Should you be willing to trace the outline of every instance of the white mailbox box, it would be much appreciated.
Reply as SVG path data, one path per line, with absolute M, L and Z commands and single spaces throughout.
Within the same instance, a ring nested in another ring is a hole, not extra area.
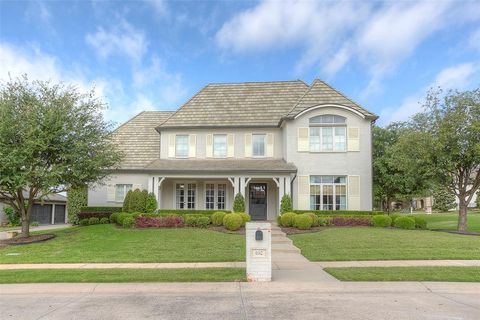
M 249 222 L 246 225 L 246 252 L 247 274 L 247 281 L 271 281 L 272 274 L 271 251 L 271 223 Z

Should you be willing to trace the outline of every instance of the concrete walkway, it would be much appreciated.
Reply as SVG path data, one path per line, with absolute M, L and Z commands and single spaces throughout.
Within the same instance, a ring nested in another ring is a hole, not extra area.
M 380 261 L 336 261 L 314 262 L 314 264 L 322 268 L 332 268 L 355 267 L 404 267 L 423 266 L 427 267 L 430 266 L 434 267 L 443 266 L 480 266 L 480 260 L 382 260 Z
M 31 232 L 49 230 L 59 229 L 71 227 L 73 226 L 70 224 L 54 224 L 52 225 L 41 225 L 37 227 L 30 226 L 30 230 Z M 6 239 L 7 237 L 7 232 L 21 232 L 21 227 L 17 227 L 19 228 L 12 228 L 12 229 L 0 232 L 0 240 Z
M 300 249 L 293 245 L 293 243 L 279 227 L 274 223 L 272 223 L 272 280 L 282 282 L 338 282 L 338 280 L 329 274 L 322 270 L 322 268 L 306 259 L 301 253 Z

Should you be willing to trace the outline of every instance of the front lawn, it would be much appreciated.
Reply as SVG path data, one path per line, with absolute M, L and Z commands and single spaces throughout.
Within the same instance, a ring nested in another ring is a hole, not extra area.
M 293 235 L 289 236 L 307 259 L 312 261 L 385 260 L 466 259 L 480 259 L 480 236 L 462 235 L 433 231 L 390 229 L 362 227 L 329 228 L 319 232 Z
M 59 230 L 51 230 L 42 232 L 56 234 L 56 238 L 44 242 L 26 245 L 9 246 L 4 248 L 0 248 L 0 263 L 74 263 L 85 262 L 98 263 L 141 262 L 204 262 L 245 261 L 245 237 L 241 235 L 229 234 L 201 229 L 182 228 L 176 229 L 124 229 L 118 228 L 113 225 L 106 224 L 83 227 L 76 227 Z
M 424 218 L 427 222 L 427 227 L 432 230 L 439 230 L 437 229 L 446 230 L 457 230 L 458 216 L 458 212 L 453 213 L 444 213 L 422 214 L 414 214 L 417 216 Z M 474 232 L 480 232 L 480 213 L 469 212 L 467 215 L 467 231 Z
M 436 281 L 459 282 L 480 282 L 480 267 L 355 267 L 353 268 L 325 268 L 324 270 L 336 278 L 342 281 Z
M 4 284 L 19 283 L 110 283 L 135 282 L 220 282 L 245 281 L 246 277 L 244 268 L 203 268 L 201 269 L 46 269 L 24 270 L 0 270 L 0 283 Z

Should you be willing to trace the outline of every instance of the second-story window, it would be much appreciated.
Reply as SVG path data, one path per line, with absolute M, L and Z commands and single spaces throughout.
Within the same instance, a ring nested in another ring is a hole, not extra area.
M 179 158 L 184 158 L 188 157 L 189 153 L 189 136 L 187 135 L 176 135 L 175 148 L 175 156 Z
M 252 156 L 255 157 L 263 157 L 265 156 L 266 142 L 266 135 L 264 134 L 253 134 L 252 137 Z
M 215 134 L 214 136 L 213 134 L 213 156 L 219 158 L 226 158 L 227 156 L 227 135 L 225 134 L 218 134 L 220 135 Z
M 310 119 L 310 151 L 313 152 L 346 151 L 346 120 L 344 117 L 333 115 L 320 115 L 322 116 L 317 116 Z

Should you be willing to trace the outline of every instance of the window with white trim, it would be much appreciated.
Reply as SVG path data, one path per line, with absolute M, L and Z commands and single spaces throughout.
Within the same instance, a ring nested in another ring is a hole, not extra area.
M 335 115 L 323 115 L 314 117 L 309 119 L 310 131 L 309 129 L 310 135 L 309 139 L 310 149 L 311 152 L 331 152 L 336 151 L 341 152 L 346 151 L 346 118 Z
M 127 192 L 131 190 L 133 186 L 132 184 L 116 184 L 115 187 L 115 201 L 119 202 L 123 202 L 127 193 Z
M 219 158 L 226 158 L 227 156 L 227 135 L 225 134 L 217 134 L 213 135 L 213 156 Z
M 196 184 L 192 183 L 177 183 L 176 186 L 176 208 L 179 209 L 195 209 L 196 205 Z
M 189 153 L 189 136 L 187 135 L 176 135 L 175 146 L 175 156 L 178 158 L 184 158 L 188 157 Z
M 266 134 L 252 134 L 252 156 L 255 157 L 265 157 L 266 153 Z
M 207 210 L 211 210 L 215 209 L 224 210 L 226 206 L 226 184 L 222 184 L 206 183 L 205 188 L 205 207 Z
M 310 176 L 310 206 L 311 210 L 347 210 L 347 195 L 346 176 Z

